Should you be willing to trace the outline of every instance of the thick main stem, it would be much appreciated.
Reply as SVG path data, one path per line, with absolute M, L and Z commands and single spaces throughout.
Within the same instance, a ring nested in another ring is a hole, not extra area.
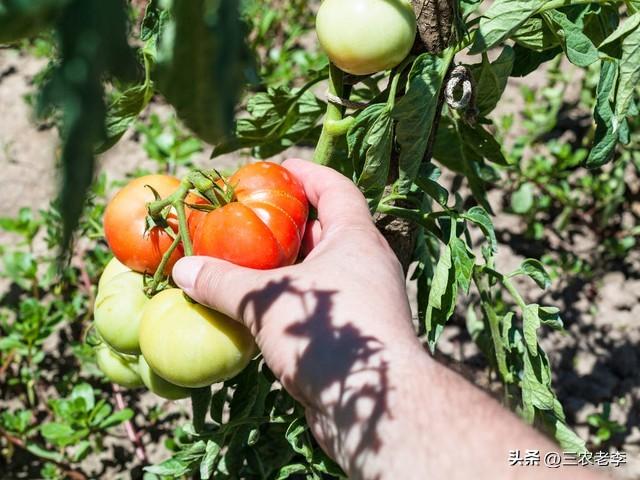
M 339 132 L 331 131 L 334 124 L 343 120 L 343 107 L 328 102 L 326 113 L 321 134 L 315 150 L 313 159 L 316 163 L 337 168 L 339 162 L 335 157 L 335 153 L 337 141 L 340 137 Z M 332 63 L 330 65 L 329 88 L 329 94 L 342 98 L 344 91 L 343 79 L 344 75 L 342 71 Z

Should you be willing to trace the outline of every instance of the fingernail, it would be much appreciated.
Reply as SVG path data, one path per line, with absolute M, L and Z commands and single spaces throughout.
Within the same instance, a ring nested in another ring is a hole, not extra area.
M 197 276 L 203 264 L 203 259 L 196 257 L 186 257 L 179 260 L 173 267 L 172 274 L 173 279 L 177 285 L 188 293 L 195 285 Z

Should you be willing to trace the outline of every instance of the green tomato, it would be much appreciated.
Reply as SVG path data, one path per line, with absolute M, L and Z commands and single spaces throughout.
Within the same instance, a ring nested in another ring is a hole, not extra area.
M 143 275 L 132 271 L 127 271 L 116 275 L 102 285 L 97 294 L 94 309 L 94 318 L 96 327 L 102 339 L 118 352 L 128 354 L 139 354 L 140 350 L 138 336 L 140 320 L 144 307 L 149 301 L 143 291 Z
M 113 351 L 105 345 L 101 343 L 96 349 L 96 359 L 98 367 L 110 381 L 127 388 L 137 388 L 143 386 L 143 382 L 138 372 L 138 357 L 130 356 L 123 356 Z
M 152 370 L 142 355 L 138 359 L 138 372 L 145 386 L 153 393 L 166 399 L 173 400 L 181 399 L 190 396 L 191 391 L 190 389 L 173 384 L 165 380 Z
M 416 20 L 411 3 L 407 0 L 323 0 L 316 18 L 316 30 L 320 44 L 331 61 L 343 71 L 356 75 L 365 75 L 395 67 L 408 55 L 414 42 L 416 31 Z
M 189 302 L 180 289 L 168 289 L 161 292 L 151 299 L 144 310 L 140 326 L 140 347 L 146 361 L 155 372 L 166 380 L 180 386 L 193 388 L 206 386 L 233 377 L 248 364 L 255 352 L 255 346 L 251 334 L 245 327 L 224 315 L 200 305 Z
M 98 290 L 99 290 L 116 275 L 129 271 L 131 270 L 120 262 L 114 257 L 107 264 L 99 280 L 98 285 Z

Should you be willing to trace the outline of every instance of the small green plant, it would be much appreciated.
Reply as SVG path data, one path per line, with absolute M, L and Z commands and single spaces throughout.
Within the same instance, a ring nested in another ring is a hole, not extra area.
M 592 437 L 592 441 L 595 446 L 599 446 L 608 442 L 614 434 L 626 432 L 626 428 L 618 422 L 610 418 L 611 410 L 611 404 L 607 402 L 602 405 L 601 412 L 590 414 L 587 419 L 587 423 L 596 430 L 594 436 Z

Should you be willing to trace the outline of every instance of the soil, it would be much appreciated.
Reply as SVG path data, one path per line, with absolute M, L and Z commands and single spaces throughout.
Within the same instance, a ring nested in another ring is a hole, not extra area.
M 612 264 L 594 279 L 588 280 L 576 277 L 557 279 L 544 295 L 531 281 L 523 280 L 519 286 L 527 300 L 556 305 L 562 310 L 566 331 L 547 333 L 542 343 L 551 360 L 555 387 L 564 406 L 569 423 L 584 438 L 594 439 L 594 428 L 587 425 L 587 416 L 600 411 L 604 402 L 611 402 L 611 417 L 625 427 L 624 433 L 616 434 L 607 445 L 593 448 L 625 451 L 628 464 L 610 470 L 614 478 L 629 480 L 640 478 L 640 252 L 634 251 L 624 263 Z M 21 54 L 14 50 L 0 49 L 0 199 L 0 210 L 3 216 L 15 215 L 21 207 L 44 208 L 55 195 L 57 183 L 54 173 L 57 139 L 56 129 L 36 125 L 31 118 L 31 110 L 22 97 L 31 92 L 33 76 L 43 67 L 46 61 Z M 500 242 L 497 264 L 500 270 L 509 271 L 534 252 L 544 251 L 545 247 L 523 239 L 525 227 L 520 217 L 506 213 L 502 207 L 503 200 L 497 191 L 489 197 L 497 213 L 494 220 Z M 438 343 L 440 352 L 456 368 L 462 370 L 478 384 L 489 387 L 486 367 L 464 327 L 463 304 Z M 147 158 L 137 135 L 130 131 L 114 148 L 100 158 L 100 169 L 113 179 L 120 179 L 137 168 L 154 168 L 154 163 Z M 112 438 L 100 460 L 112 459 L 101 471 L 103 478 L 115 478 L 140 468 L 140 463 L 131 458 L 132 447 L 123 429 Z M 558 248 L 574 251 L 587 260 L 595 255 L 596 241 L 586 233 L 574 239 L 557 238 Z M 543 71 L 525 79 L 510 82 L 503 105 L 516 115 L 519 111 L 518 86 L 525 82 L 534 89 L 540 84 Z M 147 412 L 156 401 L 151 395 L 125 394 L 125 400 L 141 412 Z M 146 432 L 142 442 L 156 449 L 147 452 L 155 462 L 167 455 L 161 442 Z M 229 155 L 216 160 L 216 167 L 224 169 L 251 160 L 242 155 Z M 283 154 L 279 157 L 295 156 L 311 158 L 309 149 L 296 149 Z M 210 165 L 208 150 L 193 159 L 197 165 Z M 164 116 L 170 109 L 156 101 L 150 109 Z M 179 402 L 167 405 L 171 416 L 187 406 Z M 9 245 L 13 238 L 0 231 L 0 245 Z M 87 472 L 100 472 L 100 465 L 87 465 Z M 135 422 L 141 425 L 145 419 L 140 412 Z M 413 285 L 409 285 L 409 296 L 415 296 Z M 0 283 L 0 292 L 8 285 Z

